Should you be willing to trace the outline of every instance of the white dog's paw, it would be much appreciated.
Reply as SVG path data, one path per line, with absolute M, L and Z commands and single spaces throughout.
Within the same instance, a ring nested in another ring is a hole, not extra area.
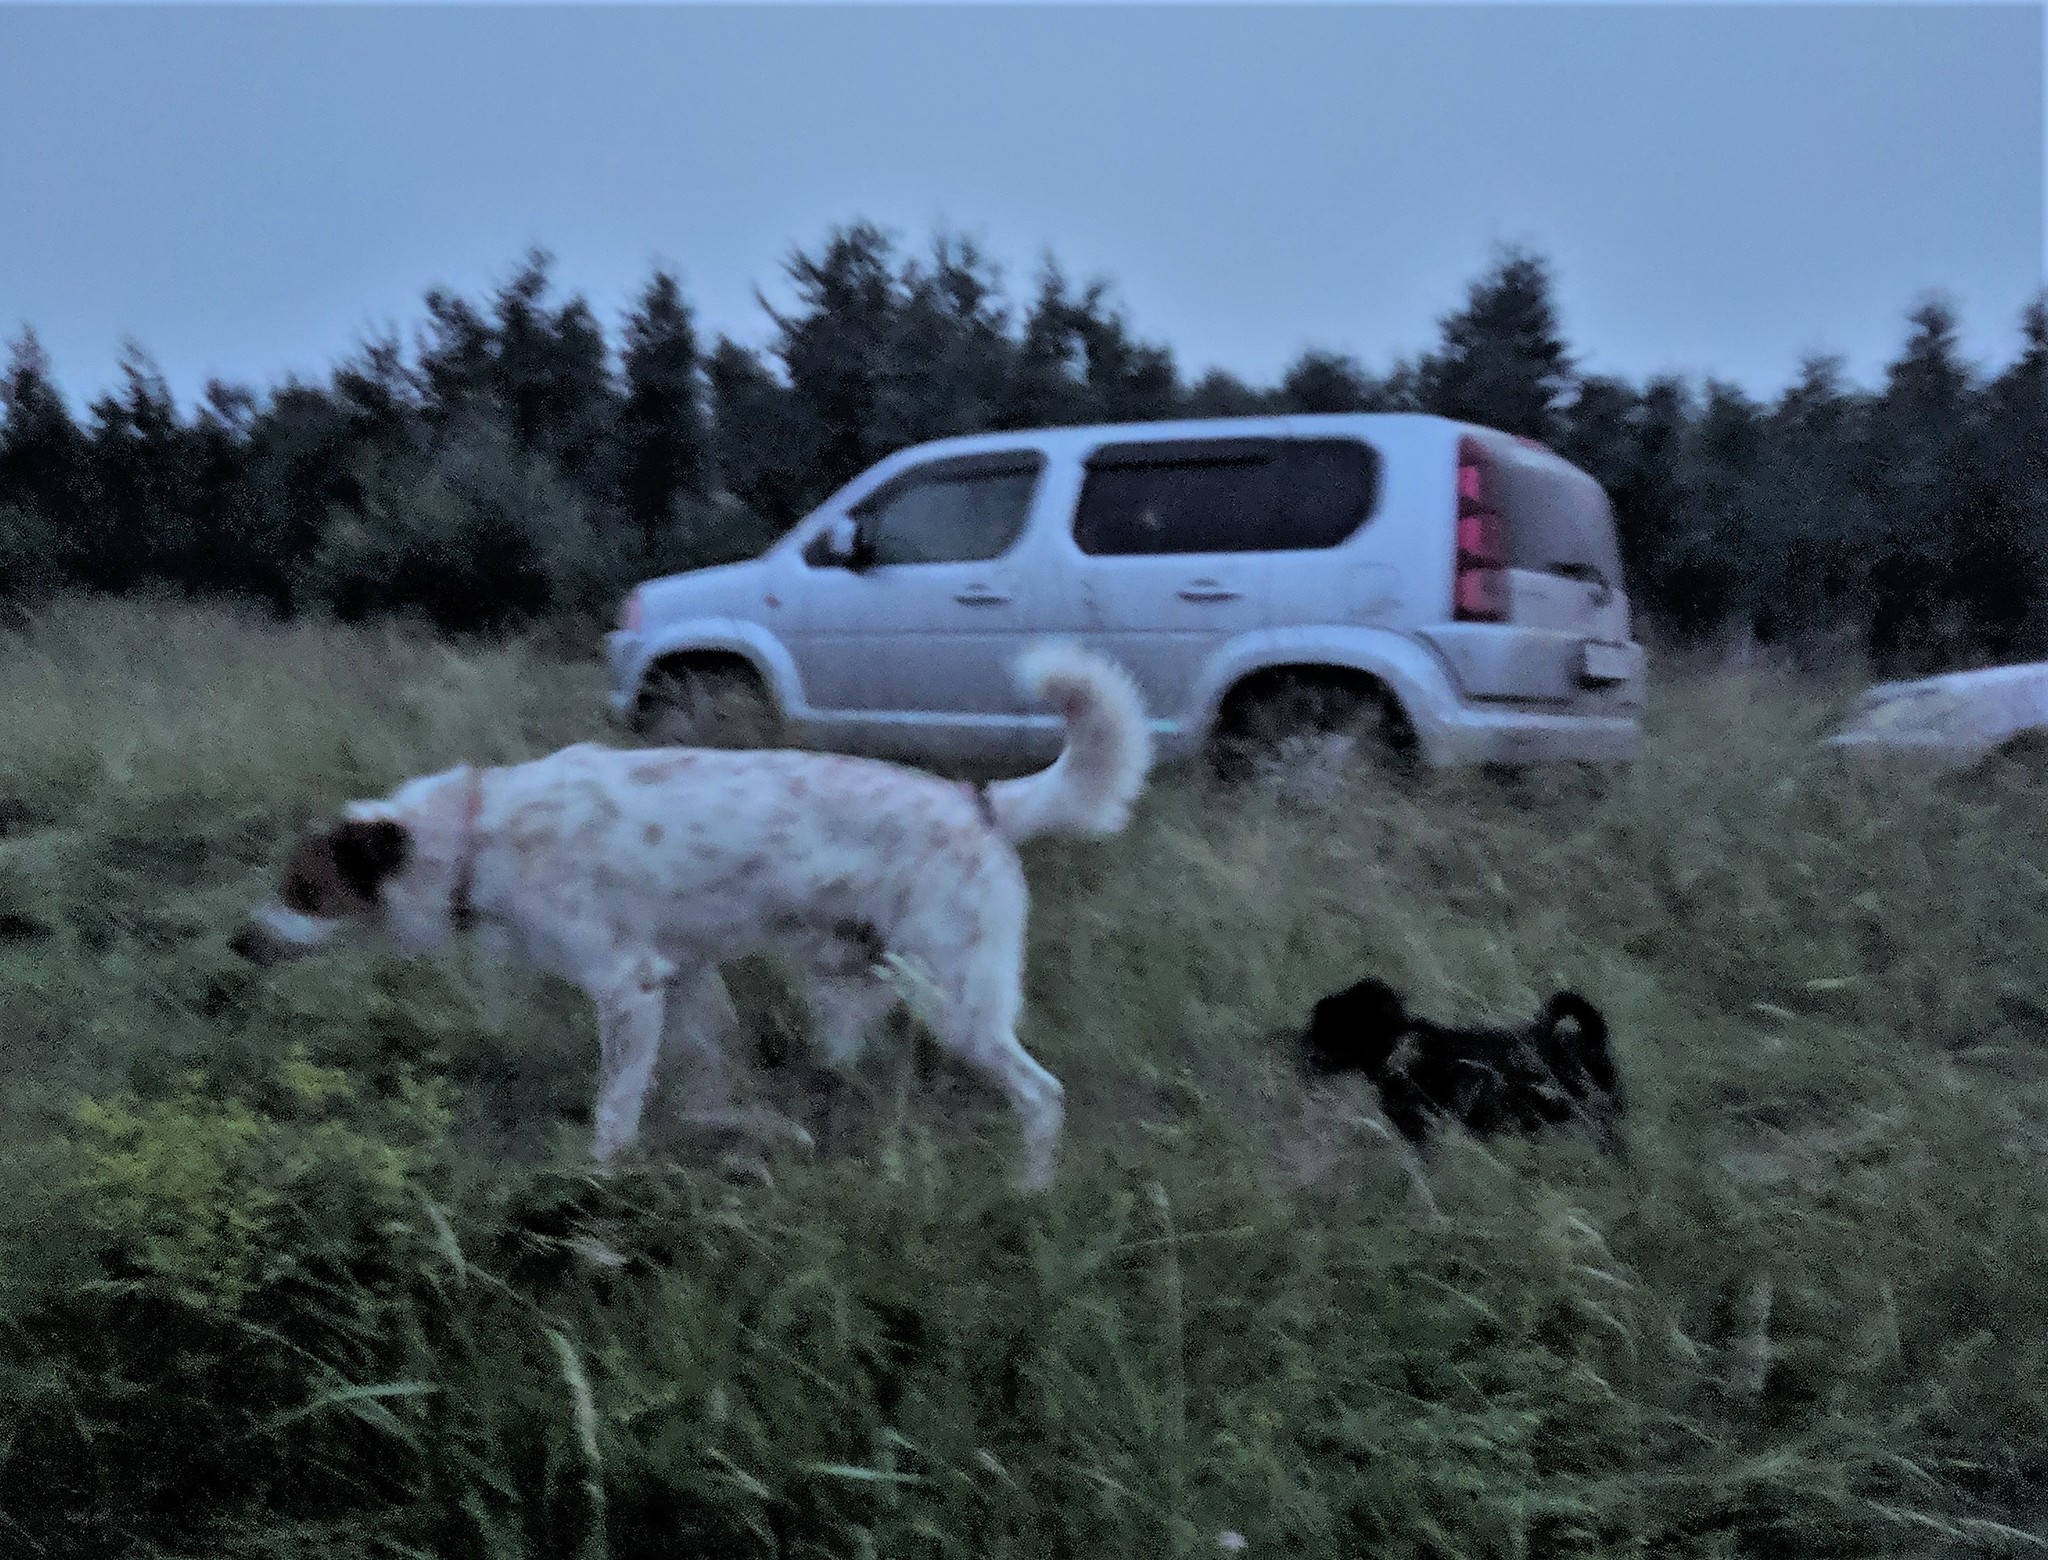
M 813 1152 L 816 1146 L 812 1134 L 799 1123 L 771 1109 L 756 1108 L 684 1112 L 678 1120 L 687 1129 L 711 1133 L 735 1133 L 768 1142 L 781 1142 L 806 1153 Z

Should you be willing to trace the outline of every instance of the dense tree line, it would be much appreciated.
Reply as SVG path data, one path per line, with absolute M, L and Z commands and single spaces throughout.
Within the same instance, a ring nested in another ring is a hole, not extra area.
M 1267 388 L 1217 372 L 1187 383 L 1166 346 L 1139 338 L 1103 283 L 1075 284 L 1048 260 L 1021 309 L 972 243 L 945 235 L 911 255 L 874 227 L 857 222 L 786 262 L 795 304 L 777 313 L 765 352 L 721 338 L 706 349 L 676 277 L 657 270 L 611 340 L 584 298 L 556 296 L 547 255 L 533 252 L 487 300 L 430 290 L 415 341 L 373 340 L 320 385 L 292 380 L 264 394 L 216 383 L 188 416 L 142 351 L 130 349 L 117 387 L 74 418 L 31 331 L 13 342 L 0 391 L 0 596 L 22 599 L 57 587 L 227 593 L 350 619 L 404 610 L 456 631 L 604 610 L 632 578 L 749 554 L 878 456 L 919 439 L 999 427 L 1285 411 L 1429 409 L 1548 442 L 1600 478 L 1615 501 L 1633 598 L 1666 633 L 1859 647 L 1893 667 L 2048 654 L 2048 298 L 2026 309 L 2017 357 L 1992 376 L 1963 360 L 1948 307 L 1922 304 L 1879 389 L 1848 385 L 1836 360 L 1814 357 L 1773 404 L 1719 382 L 1627 381 L 1580 373 L 1559 329 L 1549 268 L 1539 256 L 1505 250 L 1442 326 L 1436 347 L 1377 376 L 1346 356 L 1309 351 Z

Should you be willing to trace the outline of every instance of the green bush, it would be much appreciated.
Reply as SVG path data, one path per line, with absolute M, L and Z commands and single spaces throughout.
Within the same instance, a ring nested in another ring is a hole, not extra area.
M 627 568 L 612 535 L 617 526 L 600 524 L 588 499 L 545 456 L 521 450 L 497 422 L 482 418 L 460 425 L 424 459 L 408 451 L 364 451 L 357 505 L 333 508 L 302 583 L 300 594 L 350 620 L 388 613 L 417 613 L 444 629 L 467 631 L 549 616 L 573 619 L 608 613 L 627 582 Z
M 59 579 L 56 532 L 33 506 L 0 503 L 0 608 L 17 610 L 48 595 Z

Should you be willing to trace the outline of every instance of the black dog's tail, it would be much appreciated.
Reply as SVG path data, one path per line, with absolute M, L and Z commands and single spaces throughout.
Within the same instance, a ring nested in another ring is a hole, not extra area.
M 1608 1027 L 1604 1016 L 1593 1003 L 1569 989 L 1552 995 L 1543 1011 L 1541 1025 L 1547 1057 L 1559 1060 L 1572 1057 L 1597 1087 L 1620 1103 L 1620 1085 L 1608 1045 Z M 1576 1045 L 1562 1042 L 1557 1032 L 1562 1024 L 1572 1023 L 1580 1033 Z
M 1593 1106 L 1586 1112 L 1600 1128 L 1604 1148 L 1625 1155 L 1616 1124 L 1626 1104 L 1608 1043 L 1608 1027 L 1602 1012 L 1588 1000 L 1573 991 L 1560 991 L 1550 998 L 1538 1023 L 1540 1049 L 1550 1070 L 1574 1095 L 1579 1091 L 1571 1086 L 1575 1076 L 1592 1085 L 1603 1098 L 1589 1103 Z M 1561 1035 L 1560 1029 L 1568 1025 L 1577 1031 L 1576 1036 Z

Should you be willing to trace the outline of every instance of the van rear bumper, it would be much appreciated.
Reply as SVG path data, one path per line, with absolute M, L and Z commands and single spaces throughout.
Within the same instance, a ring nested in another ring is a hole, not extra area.
M 1493 711 L 1465 706 L 1438 725 L 1428 746 L 1430 762 L 1439 767 L 1479 764 L 1529 766 L 1559 763 L 1622 764 L 1635 760 L 1641 748 L 1641 724 L 1632 716 L 1578 716 L 1510 710 Z

